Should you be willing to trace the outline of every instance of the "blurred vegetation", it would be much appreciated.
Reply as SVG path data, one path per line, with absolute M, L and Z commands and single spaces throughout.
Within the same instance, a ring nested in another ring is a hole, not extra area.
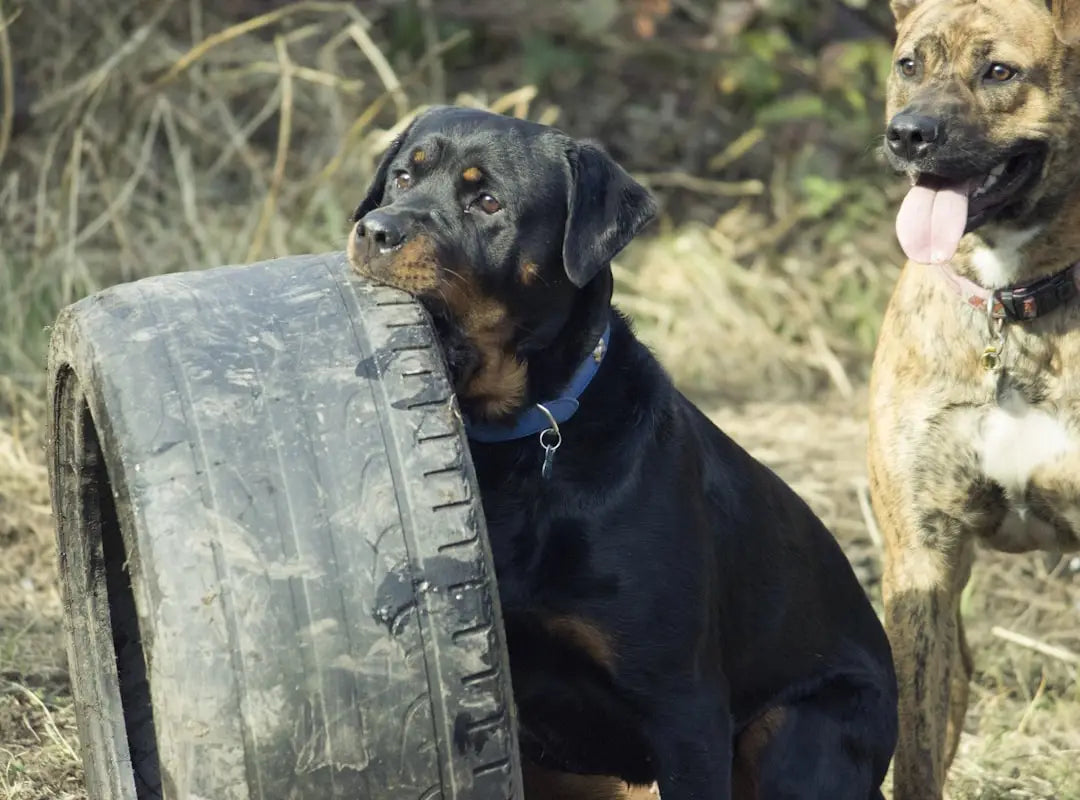
M 883 71 L 888 69 L 891 25 L 885 3 L 829 0 L 369 0 L 358 2 L 254 0 L 0 0 L 4 125 L 0 134 L 0 376 L 28 398 L 39 392 L 47 325 L 61 306 L 110 283 L 149 274 L 343 246 L 347 217 L 388 137 L 413 111 L 429 103 L 460 102 L 527 116 L 598 140 L 660 196 L 664 217 L 621 261 L 620 297 L 683 385 L 692 392 L 738 398 L 850 386 L 863 378 L 878 319 L 898 258 L 889 229 L 891 179 L 875 156 L 881 128 Z M 695 275 L 687 275 L 672 252 L 693 243 Z M 763 366 L 741 353 L 744 341 L 773 353 Z M 724 295 L 723 310 L 707 302 Z

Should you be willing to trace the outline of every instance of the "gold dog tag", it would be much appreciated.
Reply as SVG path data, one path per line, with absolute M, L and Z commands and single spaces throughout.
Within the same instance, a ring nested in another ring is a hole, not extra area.
M 1001 361 L 998 348 L 994 345 L 989 345 L 984 350 L 980 358 L 980 363 L 984 370 L 991 372 L 997 371 L 1001 365 Z

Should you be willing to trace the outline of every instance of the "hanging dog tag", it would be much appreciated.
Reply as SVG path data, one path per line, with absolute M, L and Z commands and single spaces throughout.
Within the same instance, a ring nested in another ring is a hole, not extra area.
M 1002 356 L 1006 343 L 1005 318 L 999 318 L 991 321 L 991 327 L 992 333 L 996 334 L 996 341 L 986 347 L 980 357 L 980 363 L 984 370 L 994 373 L 1002 368 Z
M 544 457 L 541 470 L 541 474 L 544 479 L 549 479 L 552 473 L 554 457 L 557 450 L 561 443 L 561 433 L 555 428 L 544 430 L 540 435 L 541 444 L 544 450 Z
M 984 370 L 991 372 L 997 371 L 1001 365 L 1000 353 L 996 345 L 989 345 L 984 350 L 980 358 L 980 363 Z
M 542 467 L 541 474 L 544 479 L 549 479 L 552 473 L 553 463 L 555 451 L 555 447 L 544 447 L 545 453 Z
M 539 435 L 540 443 L 545 452 L 541 470 L 542 478 L 547 479 L 552 475 L 554 456 L 562 441 L 561 432 L 553 414 L 545 405 L 537 403 L 536 407 L 546 416 L 551 427 L 541 431 Z

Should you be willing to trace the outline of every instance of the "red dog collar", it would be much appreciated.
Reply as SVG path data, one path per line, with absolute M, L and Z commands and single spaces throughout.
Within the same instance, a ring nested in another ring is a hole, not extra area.
M 1036 280 L 1031 283 L 994 290 L 987 289 L 960 275 L 944 264 L 938 266 L 939 272 L 948 284 L 970 305 L 979 310 L 988 311 L 990 317 L 1014 322 L 1029 321 L 1045 315 L 1070 302 L 1080 294 L 1080 261 L 1062 271 Z

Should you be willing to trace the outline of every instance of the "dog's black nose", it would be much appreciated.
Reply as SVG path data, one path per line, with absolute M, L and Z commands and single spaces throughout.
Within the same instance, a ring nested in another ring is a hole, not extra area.
M 893 118 L 888 127 L 886 137 L 889 148 L 896 156 L 909 160 L 915 160 L 926 157 L 944 138 L 944 129 L 941 119 L 910 113 L 899 113 Z
M 400 245 L 405 239 L 405 227 L 397 216 L 381 210 L 374 210 L 363 217 L 356 229 L 356 235 L 368 243 L 385 248 L 391 248 Z

